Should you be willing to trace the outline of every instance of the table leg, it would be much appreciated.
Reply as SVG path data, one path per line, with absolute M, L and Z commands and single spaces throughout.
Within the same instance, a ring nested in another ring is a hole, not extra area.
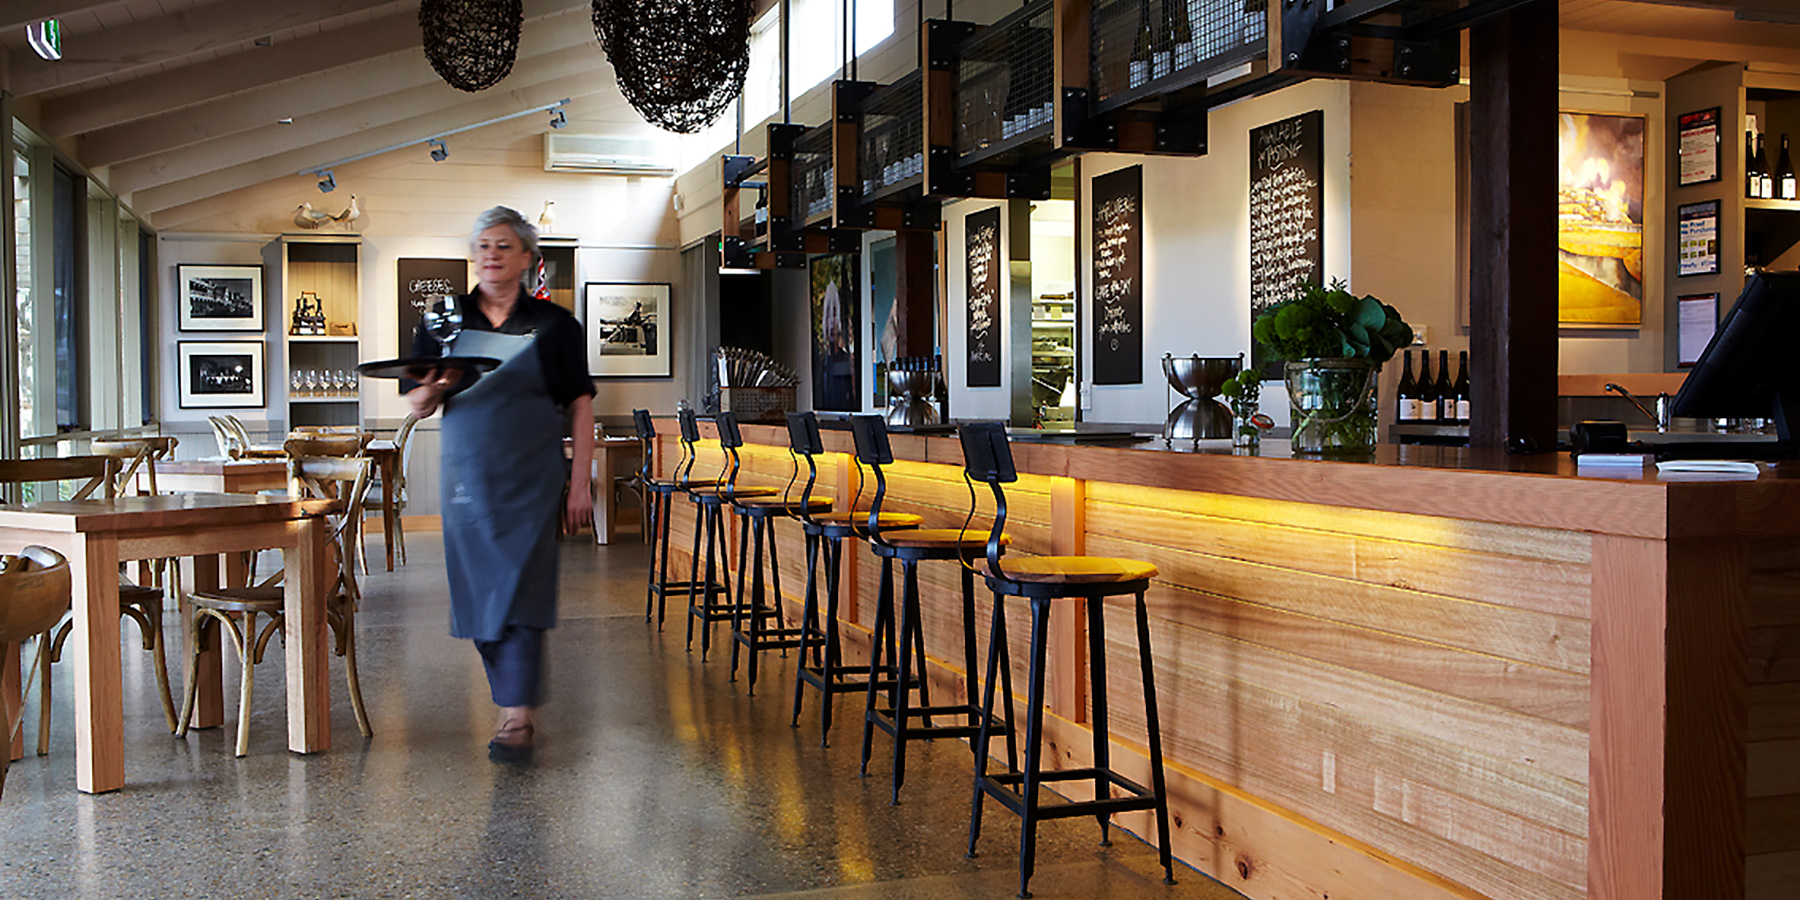
M 394 502 L 394 482 L 398 461 L 394 458 L 398 454 L 384 453 L 379 456 L 380 474 L 382 489 L 382 516 L 384 544 L 387 571 L 392 572 L 394 568 L 394 559 L 393 540 L 395 507 Z
M 326 592 L 331 584 L 326 539 L 327 522 L 323 517 L 309 517 L 293 521 L 295 542 L 283 549 L 286 576 L 284 582 L 284 612 L 286 624 L 286 675 L 287 679 L 289 747 L 293 752 L 308 753 L 326 750 L 330 747 L 328 660 L 328 639 L 325 615 Z
M 611 463 L 612 459 L 609 452 L 603 446 L 595 448 L 595 472 L 591 478 L 592 488 L 596 495 L 593 507 L 593 525 L 597 544 L 609 544 L 613 541 L 616 516 L 616 500 L 613 488 Z
M 24 705 L 21 659 L 22 655 L 21 642 L 0 643 L 0 725 L 11 727 L 15 716 L 20 715 Z M 11 739 L 8 753 L 9 759 L 17 761 L 23 757 L 23 729 Z
M 197 684 L 195 708 L 190 728 L 210 728 L 222 726 L 224 714 L 222 680 L 223 657 L 219 630 L 215 628 L 209 630 L 201 648 L 198 663 L 185 658 L 194 622 L 193 605 L 185 595 L 180 598 L 179 607 L 183 639 L 182 643 L 183 665 L 196 665 Z M 219 558 L 216 554 L 193 557 L 193 582 L 196 590 L 213 590 L 220 587 Z M 241 583 L 234 577 L 229 583 L 235 585 Z M 243 568 L 240 562 L 235 568 Z
M 73 583 L 73 647 L 77 785 L 82 792 L 99 793 L 120 789 L 124 785 L 122 675 L 118 587 L 119 549 L 116 540 L 101 536 L 88 536 L 72 545 L 69 560 Z

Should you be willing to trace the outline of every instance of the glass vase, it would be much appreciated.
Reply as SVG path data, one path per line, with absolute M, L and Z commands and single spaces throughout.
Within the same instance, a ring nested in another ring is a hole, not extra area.
M 1377 395 L 1379 364 L 1364 358 L 1322 358 L 1287 362 L 1285 366 L 1285 380 L 1291 405 L 1292 447 L 1293 453 L 1335 456 L 1365 456 L 1374 452 L 1377 435 L 1379 402 Z
M 1232 414 L 1232 445 L 1236 448 L 1260 448 L 1261 430 L 1254 420 L 1259 411 L 1259 403 L 1256 399 L 1234 398 L 1230 403 Z

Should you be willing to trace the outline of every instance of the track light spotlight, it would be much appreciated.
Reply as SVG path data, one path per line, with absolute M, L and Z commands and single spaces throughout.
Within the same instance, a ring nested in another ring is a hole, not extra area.
M 322 193 L 329 193 L 336 189 L 336 185 L 333 173 L 329 169 L 320 173 L 323 177 L 317 184 Z
M 440 162 L 444 161 L 448 155 L 447 146 L 445 142 L 439 139 L 433 139 L 427 142 L 432 148 L 430 152 L 430 156 L 433 161 Z
M 564 109 L 560 108 L 555 108 L 550 111 L 551 118 L 549 124 L 552 129 L 561 129 L 567 125 L 567 119 Z

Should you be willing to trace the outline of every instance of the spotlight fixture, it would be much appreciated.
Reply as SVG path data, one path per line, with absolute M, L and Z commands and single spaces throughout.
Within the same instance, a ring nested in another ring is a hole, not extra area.
M 439 139 L 432 139 L 427 142 L 432 148 L 430 152 L 430 157 L 433 161 L 440 162 L 444 161 L 448 155 L 447 146 L 445 142 Z
M 324 177 L 318 182 L 318 186 L 322 193 L 329 193 L 336 189 L 336 185 L 333 173 L 329 169 L 319 173 Z
M 552 129 L 561 129 L 567 125 L 567 120 L 565 112 L 560 106 L 550 111 L 550 120 L 549 124 Z

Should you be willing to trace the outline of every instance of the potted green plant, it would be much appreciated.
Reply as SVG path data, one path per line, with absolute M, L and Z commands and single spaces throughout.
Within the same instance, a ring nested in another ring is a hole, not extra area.
M 1370 295 L 1356 297 L 1342 280 L 1333 280 L 1328 286 L 1304 285 L 1289 299 L 1269 307 L 1252 322 L 1252 337 L 1283 365 L 1291 409 L 1293 450 L 1298 453 L 1357 455 L 1372 452 L 1376 441 L 1378 414 L 1377 384 L 1380 366 L 1412 341 L 1413 330 L 1393 307 Z

